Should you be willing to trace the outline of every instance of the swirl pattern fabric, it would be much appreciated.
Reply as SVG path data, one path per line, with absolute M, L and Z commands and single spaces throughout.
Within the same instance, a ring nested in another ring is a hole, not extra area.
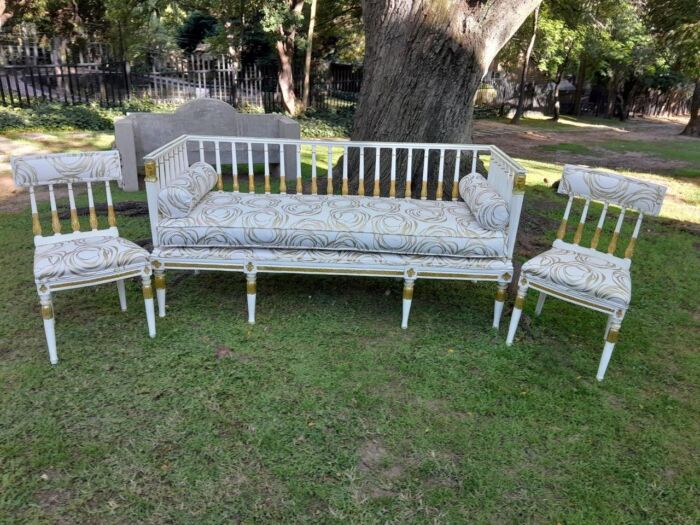
M 665 186 L 616 174 L 574 165 L 565 165 L 562 178 L 557 192 L 602 201 L 627 208 L 651 215 L 659 215 L 666 190 Z
M 187 247 L 236 247 L 334 250 L 463 257 L 504 257 L 506 253 L 506 237 L 504 233 L 487 230 L 480 226 L 464 203 L 456 202 L 327 195 L 271 195 L 210 192 L 187 218 L 161 220 L 158 230 L 161 245 Z
M 624 308 L 628 307 L 631 297 L 631 277 L 628 269 L 622 267 L 607 259 L 560 248 L 553 248 L 527 261 L 522 267 L 522 273 L 527 277 L 533 277 L 547 281 L 553 285 L 601 300 L 609 302 Z
M 13 157 L 11 161 L 14 181 L 17 186 L 24 187 L 38 185 L 121 180 L 121 169 L 119 153 L 116 149 L 111 151 L 51 154 L 45 155 L 32 155 L 20 157 Z
M 461 179 L 459 183 L 459 192 L 462 198 L 467 205 L 479 224 L 485 229 L 495 231 L 502 231 L 506 230 L 509 224 L 510 217 L 508 205 L 498 192 L 494 190 L 480 174 L 476 173 L 470 173 Z
M 118 237 L 95 236 L 86 238 L 38 246 L 35 251 L 34 266 L 35 279 L 37 283 L 48 283 L 111 274 L 117 272 L 150 266 L 148 251 L 128 240 Z
M 216 184 L 217 177 L 216 170 L 209 164 L 200 161 L 193 164 L 183 172 L 180 176 L 169 182 L 167 186 L 158 193 L 158 212 L 163 218 L 176 219 L 187 216 L 202 199 Z

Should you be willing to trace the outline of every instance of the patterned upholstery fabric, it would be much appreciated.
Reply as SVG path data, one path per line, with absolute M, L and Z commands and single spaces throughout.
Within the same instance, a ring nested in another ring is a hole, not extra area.
M 212 166 L 204 162 L 196 162 L 183 171 L 181 175 L 169 182 L 167 186 L 158 193 L 158 210 L 161 216 L 167 218 L 179 218 L 186 217 L 209 191 L 213 188 L 217 181 L 217 173 Z
M 607 301 L 626 308 L 631 300 L 631 280 L 629 270 L 601 257 L 597 257 L 574 251 L 560 248 L 553 248 L 528 261 L 522 267 L 522 271 L 525 276 L 539 278 L 565 290 L 569 290 L 601 300 Z
M 111 180 L 121 180 L 121 169 L 119 153 L 116 149 L 111 151 L 51 154 L 47 155 L 34 155 L 12 158 L 12 168 L 15 185 L 22 187 L 36 185 L 102 181 Z
M 163 258 L 183 259 L 190 260 L 240 262 L 254 261 L 259 264 L 264 262 L 356 265 L 363 267 L 377 266 L 384 267 L 389 266 L 421 268 L 467 270 L 491 270 L 513 272 L 512 262 L 505 258 L 463 258 L 367 252 L 319 250 L 296 250 L 253 248 L 162 247 L 154 249 L 153 255 L 154 259 Z
M 559 193 L 571 194 L 580 197 L 612 203 L 619 206 L 636 210 L 646 214 L 657 215 L 660 211 L 666 190 L 664 186 L 607 172 L 571 165 L 565 165 L 562 179 L 558 188 Z
M 296 249 L 317 249 L 467 257 L 504 257 L 506 252 L 506 235 L 502 232 L 489 231 L 479 225 L 465 204 L 460 202 L 428 201 L 351 196 L 238 194 L 226 192 L 210 192 L 186 218 L 162 220 L 159 225 L 160 244 L 165 246 L 252 247 Z
M 479 173 L 471 173 L 461 179 L 459 183 L 459 191 L 462 198 L 474 215 L 478 223 L 484 228 L 488 230 L 499 231 L 503 231 L 507 229 L 510 217 L 507 203 L 488 183 Z
M 92 277 L 149 266 L 149 255 L 147 251 L 139 246 L 125 239 L 117 237 L 96 236 L 86 238 L 38 246 L 35 251 L 34 268 L 35 279 L 37 283 L 78 279 L 82 277 Z

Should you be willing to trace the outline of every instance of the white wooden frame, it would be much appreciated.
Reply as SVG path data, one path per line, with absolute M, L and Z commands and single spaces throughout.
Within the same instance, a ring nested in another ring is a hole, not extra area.
M 568 196 L 567 204 L 552 247 L 610 262 L 624 271 L 629 271 L 631 260 L 641 228 L 644 215 L 659 215 L 666 190 L 664 186 L 580 166 L 566 165 L 557 191 Z M 540 292 L 534 314 L 540 315 L 547 297 L 550 296 L 606 314 L 608 319 L 604 338 L 605 342 L 596 377 L 599 382 L 603 380 L 618 337 L 620 328 L 629 306 L 623 307 L 616 301 L 602 299 L 567 288 L 530 273 L 524 267 L 520 277 L 518 290 L 506 340 L 506 345 L 512 345 L 522 312 L 527 292 L 531 288 Z M 591 202 L 603 202 L 603 208 L 596 225 L 589 247 L 580 246 Z M 636 213 L 632 234 L 622 257 L 616 256 L 621 230 L 628 211 Z M 601 234 L 605 230 L 607 214 L 613 206 L 620 209 L 605 253 L 598 250 Z M 574 199 L 584 199 L 583 209 L 571 242 L 564 241 Z
M 513 276 L 512 256 L 522 207 L 526 170 L 495 146 L 481 145 L 378 142 L 358 142 L 343 140 L 298 140 L 238 137 L 183 135 L 144 157 L 149 213 L 154 247 L 153 262 L 160 316 L 165 316 L 165 271 L 169 269 L 186 270 L 213 270 L 243 272 L 246 276 L 250 323 L 255 321 L 256 278 L 258 273 L 280 273 L 378 276 L 404 278 L 402 327 L 406 328 L 413 295 L 414 282 L 418 279 L 447 279 L 496 282 L 497 288 L 493 320 L 493 327 L 498 329 L 508 286 Z M 421 199 L 443 200 L 445 186 L 451 187 L 452 201 L 459 198 L 457 185 L 460 171 L 468 161 L 472 172 L 477 171 L 477 160 L 488 162 L 488 183 L 508 204 L 510 219 L 508 228 L 506 257 L 487 266 L 477 259 L 461 268 L 437 268 L 433 265 L 421 264 L 420 258 L 407 258 L 404 265 L 369 265 L 350 262 L 320 263 L 301 263 L 282 250 L 276 250 L 280 260 L 261 259 L 257 256 L 265 250 L 231 250 L 230 254 L 216 258 L 183 256 L 181 250 L 160 246 L 159 237 L 158 193 L 186 167 L 197 161 L 210 161 L 219 175 L 217 188 L 223 191 L 222 164 L 231 164 L 233 171 L 233 192 L 240 192 L 240 180 L 247 176 L 249 187 L 254 187 L 253 150 L 264 152 L 264 192 L 271 193 L 271 181 L 278 176 L 280 193 L 302 193 L 305 186 L 302 182 L 301 163 L 302 148 L 310 149 L 312 157 L 310 194 L 325 194 L 339 190 L 342 195 L 350 195 L 347 153 L 354 149 L 359 152 L 359 187 L 352 193 L 380 198 L 411 198 L 412 160 L 415 152 L 423 153 L 422 177 L 419 186 Z M 268 153 L 289 153 L 290 148 L 295 154 L 295 173 L 286 173 L 282 162 L 280 174 L 273 174 L 268 162 Z M 390 184 L 383 194 L 377 176 L 381 171 L 382 151 L 390 151 Z M 433 192 L 428 189 L 429 162 L 427 153 L 438 157 L 438 184 Z M 317 151 L 330 152 L 325 184 L 318 184 Z M 374 156 L 375 167 L 373 181 L 365 181 L 364 161 L 367 153 Z M 341 181 L 334 183 L 333 163 L 339 159 L 335 152 L 343 154 Z M 406 151 L 406 172 L 397 171 L 397 151 Z M 453 173 L 446 173 L 446 157 L 452 155 Z M 239 164 L 247 164 L 247 174 L 238 173 Z M 205 146 L 216 153 L 207 159 Z M 396 192 L 403 187 L 402 195 Z
M 11 162 L 15 184 L 27 188 L 29 193 L 35 246 L 49 248 L 70 241 L 99 237 L 119 238 L 110 185 L 111 181 L 121 182 L 121 172 L 118 151 L 90 152 L 12 157 Z M 58 358 L 56 343 L 54 313 L 52 297 L 54 292 L 81 288 L 116 281 L 121 311 L 126 311 L 125 279 L 141 277 L 149 335 L 155 337 L 155 321 L 154 304 L 150 277 L 152 272 L 148 253 L 143 249 L 146 264 L 139 267 L 130 266 L 110 272 L 86 272 L 78 277 L 59 278 L 50 282 L 35 281 L 40 303 L 48 349 L 51 364 L 57 364 Z M 52 229 L 52 235 L 42 235 L 35 189 L 45 185 L 49 193 Z M 63 233 L 58 214 L 55 187 L 66 186 L 69 203 L 71 233 Z M 84 183 L 88 198 L 89 229 L 82 232 L 75 202 L 74 186 Z M 107 207 L 107 227 L 100 229 L 94 201 L 93 185 L 104 184 Z

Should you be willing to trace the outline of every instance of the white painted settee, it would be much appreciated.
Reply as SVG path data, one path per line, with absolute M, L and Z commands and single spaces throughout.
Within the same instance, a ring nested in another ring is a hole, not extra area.
M 213 270 L 243 272 L 247 277 L 248 321 L 255 322 L 256 275 L 264 273 L 288 273 L 398 277 L 404 280 L 402 327 L 406 328 L 416 279 L 450 279 L 494 282 L 497 286 L 493 326 L 498 327 L 509 282 L 513 276 L 512 257 L 522 204 L 526 171 L 495 146 L 479 145 L 389 143 L 271 139 L 184 135 L 144 157 L 149 211 L 154 250 L 152 255 L 160 317 L 165 315 L 165 270 Z M 268 158 L 292 153 L 296 161 L 292 174 L 282 162 L 279 175 L 271 175 Z M 204 163 L 206 149 L 215 151 L 213 166 Z M 476 172 L 480 161 L 489 168 L 487 179 Z M 263 157 L 262 166 L 253 159 Z

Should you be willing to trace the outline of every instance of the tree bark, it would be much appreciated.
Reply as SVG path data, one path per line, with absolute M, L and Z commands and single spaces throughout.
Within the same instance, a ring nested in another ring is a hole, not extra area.
M 700 137 L 700 78 L 695 79 L 695 85 L 691 102 L 690 113 L 690 120 L 681 134 L 694 137 Z
M 296 33 L 296 25 L 288 29 L 281 25 L 277 28 L 279 34 L 276 43 L 276 49 L 279 61 L 278 74 L 278 83 L 282 97 L 283 106 L 286 112 L 295 117 L 299 112 L 299 105 L 294 86 L 293 63 Z M 288 0 L 289 10 L 294 13 L 300 13 L 304 4 L 304 0 Z
M 535 44 L 539 13 L 539 5 L 534 9 L 532 34 L 528 44 L 524 58 L 521 74 L 519 92 L 518 102 L 515 113 L 511 121 L 512 124 L 519 124 L 523 112 L 524 100 L 526 85 L 527 75 L 531 54 Z
M 584 60 L 585 59 L 581 58 L 579 65 L 578 73 L 576 79 L 576 87 L 574 99 L 574 114 L 577 118 L 581 116 L 581 106 L 584 87 L 585 81 L 586 65 Z
M 305 58 L 303 92 L 303 109 L 308 108 L 309 103 L 312 54 L 313 39 L 316 14 L 317 0 L 311 0 L 309 25 L 308 30 L 307 44 Z

